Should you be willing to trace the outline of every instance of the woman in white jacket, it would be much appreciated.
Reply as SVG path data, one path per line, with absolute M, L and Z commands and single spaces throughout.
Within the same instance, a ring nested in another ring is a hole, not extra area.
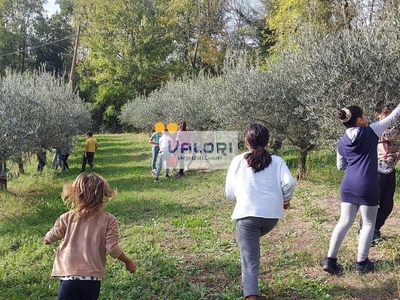
M 266 127 L 260 124 L 251 124 L 245 132 L 245 143 L 249 151 L 235 157 L 232 161 L 228 170 L 226 181 L 225 194 L 228 199 L 236 202 L 232 216 L 232 220 L 237 220 L 236 226 L 238 243 L 241 257 L 242 277 L 244 296 L 246 300 L 256 300 L 260 294 L 258 283 L 260 252 L 260 237 L 270 232 L 283 217 L 285 209 L 289 208 L 291 198 L 295 190 L 295 181 L 283 159 L 270 153 L 264 149 L 268 143 L 269 133 Z

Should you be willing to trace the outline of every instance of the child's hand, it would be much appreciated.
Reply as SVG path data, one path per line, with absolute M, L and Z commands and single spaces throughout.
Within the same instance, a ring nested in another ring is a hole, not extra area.
M 126 262 L 125 266 L 127 271 L 131 272 L 129 273 L 134 273 L 136 270 L 136 265 L 135 261 L 131 260 L 127 262 Z
M 287 210 L 290 206 L 290 202 L 286 202 L 288 203 L 284 203 L 284 209 Z
M 128 256 L 127 257 L 123 251 L 118 258 L 120 260 L 125 263 L 126 270 L 130 272 L 130 273 L 134 273 L 136 270 L 136 265 L 135 261 L 131 259 Z

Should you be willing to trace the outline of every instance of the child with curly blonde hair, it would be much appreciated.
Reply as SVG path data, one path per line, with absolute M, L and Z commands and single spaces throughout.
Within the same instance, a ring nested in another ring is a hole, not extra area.
M 117 218 L 104 210 L 105 204 L 117 193 L 109 187 L 105 179 L 96 173 L 81 173 L 72 183 L 64 186 L 61 196 L 70 210 L 59 217 L 50 231 L 44 236 L 44 243 L 48 245 L 57 241 L 63 240 L 58 249 L 53 266 L 52 275 L 60 280 L 58 299 L 99 299 L 101 281 L 105 275 L 106 257 L 107 253 L 125 263 L 126 269 L 133 274 L 136 270 L 136 263 L 125 254 L 119 245 L 119 236 Z

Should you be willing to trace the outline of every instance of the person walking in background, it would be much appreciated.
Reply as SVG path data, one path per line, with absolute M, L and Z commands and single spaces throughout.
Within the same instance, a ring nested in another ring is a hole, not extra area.
M 158 181 L 159 176 L 161 172 L 162 167 L 164 167 L 165 177 L 166 178 L 170 177 L 169 176 L 169 160 L 171 156 L 171 152 L 169 152 L 173 150 L 173 140 L 170 135 L 168 131 L 168 129 L 165 129 L 162 135 L 159 140 L 159 148 L 160 148 L 157 160 L 156 169 L 154 177 L 155 177 L 155 181 Z
M 89 130 L 86 135 L 87 138 L 85 143 L 83 159 L 81 172 L 85 172 L 86 166 L 86 164 L 89 164 L 90 168 L 91 172 L 92 171 L 94 167 L 93 162 L 94 156 L 98 146 L 97 140 L 93 137 L 93 133 Z
M 375 269 L 375 264 L 369 260 L 368 256 L 374 231 L 379 201 L 379 193 L 378 174 L 377 170 L 378 162 L 377 152 L 378 140 L 382 133 L 397 120 L 400 114 L 400 104 L 392 113 L 391 115 L 377 122 L 368 125 L 368 121 L 366 116 L 361 108 L 357 106 L 352 106 L 342 109 L 338 112 L 338 117 L 342 123 L 347 128 L 344 135 L 338 143 L 337 158 L 337 166 L 339 170 L 346 170 L 340 187 L 341 207 L 340 218 L 333 231 L 330 241 L 328 253 L 324 260 L 323 266 L 323 270 L 331 274 L 341 274 L 343 270 L 343 266 L 337 263 L 337 255 L 344 238 L 355 219 L 358 210 L 360 210 L 363 223 L 359 236 L 357 259 L 355 263 L 355 270 L 360 273 L 373 272 Z
M 180 153 L 181 146 L 180 143 L 187 141 L 186 130 L 187 132 L 187 125 L 185 121 L 183 119 L 179 124 L 179 126 L 176 138 L 176 143 L 178 146 L 178 151 L 177 155 L 179 164 L 179 171 L 176 176 L 176 178 L 180 178 L 184 176 L 184 159 L 180 159 L 180 158 L 185 156 L 185 153 Z
M 69 166 L 67 161 L 70 154 L 70 152 L 72 148 L 72 140 L 68 133 L 65 133 L 64 135 L 64 139 L 62 140 L 60 144 L 61 154 L 61 170 L 64 171 L 69 170 Z
M 260 256 L 260 237 L 270 232 L 284 215 L 284 209 L 289 209 L 290 201 L 295 190 L 295 181 L 283 159 L 270 153 L 265 150 L 269 139 L 269 133 L 266 127 L 260 124 L 251 124 L 245 132 L 245 141 L 248 151 L 235 157 L 229 167 L 226 178 L 225 194 L 228 199 L 236 202 L 232 215 L 232 220 L 236 220 L 237 239 L 240 250 L 242 281 L 245 300 L 257 300 L 260 294 L 258 283 Z
M 39 174 L 42 174 L 45 166 L 46 166 L 47 162 L 46 152 L 46 148 L 42 145 L 40 149 L 38 150 L 36 154 L 37 154 L 37 158 L 38 162 L 37 170 Z
M 151 169 L 152 175 L 155 175 L 157 159 L 160 148 L 159 147 L 159 140 L 162 135 L 162 133 L 160 132 L 154 132 L 151 136 L 149 140 L 149 143 L 152 144 L 152 156 Z
M 376 245 L 382 241 L 380 230 L 391 213 L 394 205 L 394 196 L 396 185 L 396 173 L 395 168 L 398 160 L 399 150 L 399 131 L 394 125 L 383 132 L 378 142 L 377 153 L 378 151 L 378 171 L 379 193 L 379 206 L 376 220 L 374 233 L 372 241 L 372 245 Z M 378 116 L 381 121 L 392 113 L 393 108 L 393 104 L 387 104 Z
M 53 168 L 58 169 L 59 165 L 61 168 L 61 149 L 60 147 L 56 147 L 55 150 L 55 152 L 53 156 L 52 163 Z
M 105 204 L 117 193 L 111 189 L 104 178 L 94 173 L 87 174 L 85 173 L 78 176 L 73 183 L 64 186 L 61 197 L 66 204 L 70 206 L 71 210 L 61 215 L 55 222 L 54 226 L 46 234 L 44 238 L 44 244 L 49 245 L 59 240 L 63 240 L 57 251 L 53 266 L 52 275 L 60 280 L 58 295 L 59 300 L 99 299 L 101 280 L 105 277 L 106 257 L 107 253 L 125 263 L 125 269 L 132 273 L 136 272 L 136 263 L 124 253 L 118 242 L 119 236 L 117 218 L 104 210 Z

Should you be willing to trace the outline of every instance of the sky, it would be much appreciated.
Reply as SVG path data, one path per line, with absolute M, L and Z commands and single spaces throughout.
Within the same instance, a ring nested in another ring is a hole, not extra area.
M 47 11 L 49 16 L 50 16 L 56 12 L 58 9 L 59 11 L 59 5 L 57 4 L 56 6 L 55 1 L 56 0 L 47 0 L 48 3 L 44 5 L 44 9 Z

